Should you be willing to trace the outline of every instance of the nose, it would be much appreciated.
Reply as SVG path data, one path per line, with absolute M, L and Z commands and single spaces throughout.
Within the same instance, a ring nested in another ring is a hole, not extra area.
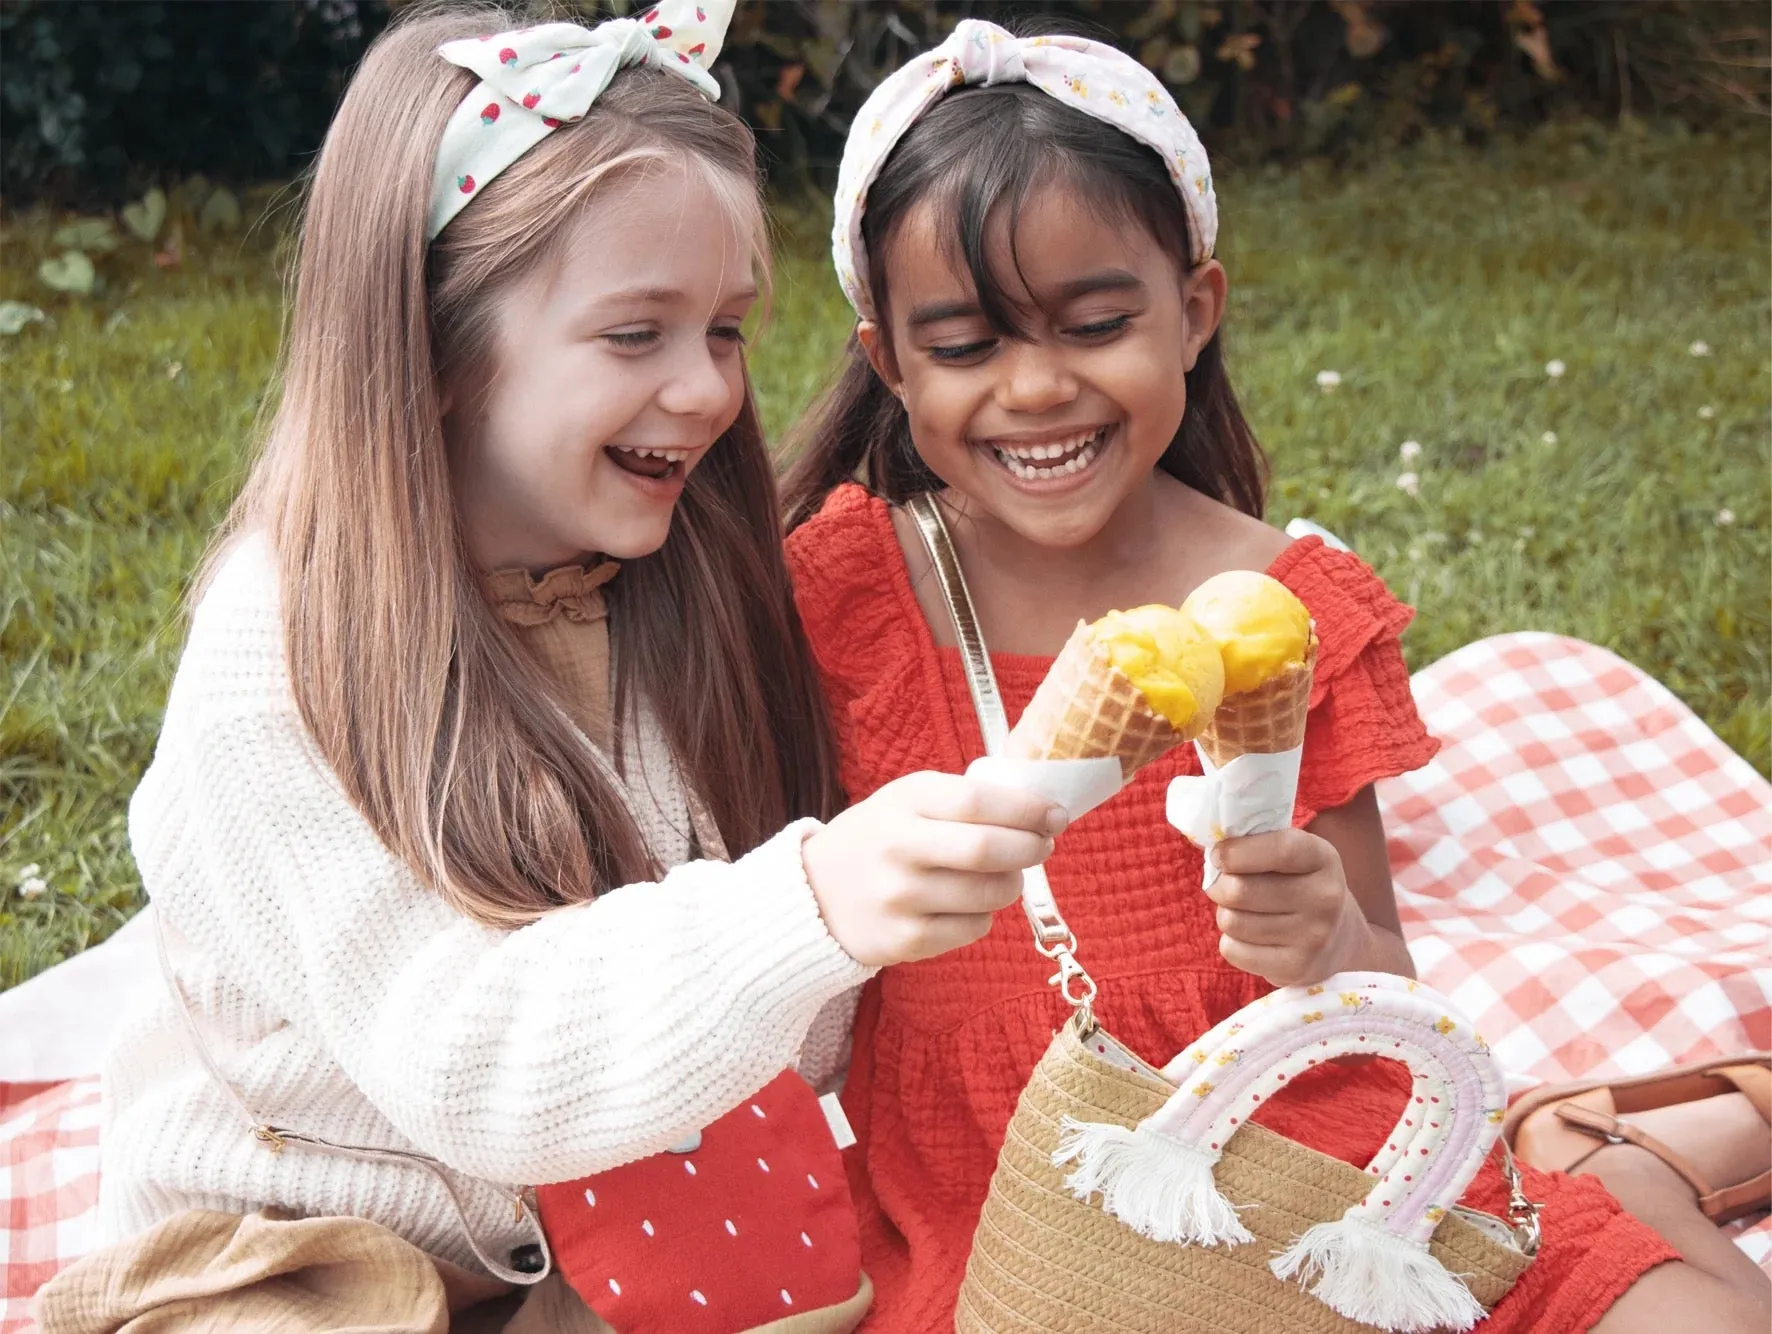
M 672 415 L 687 417 L 717 419 L 730 412 L 735 390 L 727 375 L 706 346 L 690 346 L 676 359 L 658 396 L 659 406 Z
M 1000 364 L 1004 370 L 996 392 L 998 405 L 1006 411 L 1033 414 L 1050 411 L 1075 400 L 1079 384 L 1067 365 L 1063 349 L 1045 345 L 1036 341 L 1011 341 Z

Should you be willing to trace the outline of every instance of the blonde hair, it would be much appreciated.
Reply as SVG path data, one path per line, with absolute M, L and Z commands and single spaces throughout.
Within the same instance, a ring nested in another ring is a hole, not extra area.
M 604 184 L 644 165 L 678 163 L 712 183 L 738 224 L 764 244 L 753 140 L 743 124 L 673 75 L 640 67 L 621 72 L 583 120 L 560 128 L 500 175 L 427 247 L 424 220 L 441 129 L 475 79 L 435 54 L 441 42 L 523 26 L 523 16 L 487 6 L 416 13 L 376 41 L 342 101 L 310 181 L 276 415 L 226 531 L 263 530 L 276 551 L 288 664 L 298 708 L 321 753 L 381 839 L 460 912 L 502 928 L 658 873 L 621 797 L 549 695 L 545 680 L 486 601 L 460 535 L 451 487 L 439 382 L 490 364 L 487 310 L 499 294 L 554 258 L 567 227 Z M 735 856 L 802 814 L 827 816 L 838 803 L 831 736 L 784 572 L 774 476 L 748 385 L 741 415 L 691 475 L 663 548 L 625 566 L 610 588 L 618 719 L 636 690 L 645 692 L 687 781 L 702 795 Z M 664 681 L 695 681 L 695 690 L 647 691 Z

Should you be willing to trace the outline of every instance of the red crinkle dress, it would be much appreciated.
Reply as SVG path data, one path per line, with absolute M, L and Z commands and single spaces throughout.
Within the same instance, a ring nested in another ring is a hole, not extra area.
M 974 1228 L 1018 1094 L 1064 1015 L 1020 909 L 1009 908 L 982 941 L 934 959 L 891 967 L 868 985 L 860 1007 L 844 1102 L 860 1142 L 846 1154 L 861 1227 L 863 1262 L 878 1292 L 868 1332 L 949 1330 Z M 1101 986 L 1097 1012 L 1105 1028 L 1152 1063 L 1163 1064 L 1213 1025 L 1270 988 L 1220 959 L 1211 904 L 1200 891 L 1201 853 L 1165 823 L 1163 802 L 1170 778 L 1199 770 L 1190 746 L 1148 766 L 1124 792 L 1068 830 L 1048 868 L 1057 899 L 1080 940 L 1079 956 Z M 936 647 L 916 601 L 886 506 L 856 485 L 845 485 L 787 543 L 797 598 L 839 730 L 844 788 L 853 801 L 914 770 L 960 771 L 983 750 L 957 650 Z M 1310 609 L 1321 641 L 1294 822 L 1344 804 L 1373 781 L 1420 767 L 1437 749 L 1414 708 L 1398 636 L 1413 615 L 1360 559 L 1308 538 L 1288 546 L 1268 570 Z M 1541 1254 L 1485 1327 L 1494 1331 L 1584 1331 L 1644 1270 L 1678 1255 L 1591 1179 L 1528 1172 L 1528 1195 L 1545 1203 Z M 1400 1114 L 1408 1081 L 1399 1066 L 1380 1061 L 1299 1080 L 1258 1119 L 1280 1133 L 1363 1167 Z M 1000 654 L 992 657 L 1011 720 L 1027 705 L 1051 659 Z M 1503 1216 L 1506 1191 L 1492 1159 L 1464 1198 L 1472 1206 Z

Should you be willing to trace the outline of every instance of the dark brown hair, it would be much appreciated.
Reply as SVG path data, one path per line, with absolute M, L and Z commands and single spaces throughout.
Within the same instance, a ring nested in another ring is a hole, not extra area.
M 282 395 L 266 443 L 233 515 L 233 527 L 266 532 L 278 563 L 283 631 L 295 700 L 321 754 L 378 836 L 426 883 L 467 916 L 506 928 L 657 872 L 621 796 L 552 698 L 541 672 L 486 600 L 460 534 L 449 477 L 439 373 L 485 362 L 489 303 L 552 258 L 579 212 L 625 173 L 665 163 L 703 174 L 740 225 L 762 238 L 754 139 L 742 123 L 669 72 L 623 70 L 580 122 L 560 128 L 497 177 L 427 246 L 425 230 L 434 156 L 444 124 L 475 78 L 436 55 L 441 42 L 521 27 L 525 14 L 484 6 L 421 11 L 378 38 L 342 102 L 310 182 L 282 369 Z M 743 411 L 690 476 L 662 548 L 625 566 L 609 589 L 618 702 L 643 689 L 688 782 L 703 796 L 735 856 L 801 815 L 828 816 L 839 803 L 831 732 L 788 587 L 772 466 L 748 386 Z
M 895 146 L 868 192 L 862 226 L 874 305 L 883 317 L 889 300 L 883 257 L 892 232 L 913 208 L 929 199 L 948 222 L 950 255 L 970 273 L 982 312 L 999 337 L 1026 338 L 1023 318 L 987 260 L 987 238 L 993 222 L 1007 210 L 1010 237 L 1032 191 L 1061 182 L 1126 224 L 1142 226 L 1185 272 L 1192 251 L 1184 208 L 1159 156 L 1136 140 L 1024 83 L 959 89 L 935 105 Z M 795 428 L 787 444 L 792 463 L 784 487 L 790 530 L 809 519 L 835 487 L 854 479 L 893 503 L 943 485 L 915 453 L 904 407 L 879 379 L 853 334 L 840 376 Z M 1191 487 L 1258 518 L 1263 510 L 1267 463 L 1229 385 L 1219 333 L 1215 333 L 1186 375 L 1188 406 L 1178 432 L 1157 465 Z

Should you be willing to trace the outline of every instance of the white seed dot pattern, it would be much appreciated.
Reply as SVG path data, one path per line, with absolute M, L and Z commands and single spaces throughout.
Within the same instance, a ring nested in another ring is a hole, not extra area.
M 586 1188 L 584 1192 L 584 1196 L 587 1206 L 592 1207 L 596 1207 L 596 1197 L 592 1188 Z
M 819 1186 L 815 1176 L 809 1173 L 807 1178 L 809 1185 L 812 1189 L 817 1190 Z
M 812 1241 L 807 1233 L 801 1232 L 800 1238 L 805 1246 L 809 1248 L 813 1245 Z
M 608 1279 L 608 1285 L 612 1293 L 619 1296 L 621 1293 L 621 1288 L 619 1282 L 613 1278 Z
M 781 1299 L 784 1305 L 792 1305 L 792 1299 L 788 1291 L 784 1288 L 780 1292 Z
M 649 1237 L 655 1236 L 655 1230 L 650 1220 L 643 1220 L 641 1227 L 644 1233 Z
M 757 1161 L 759 1167 L 763 1172 L 768 1173 L 770 1169 L 767 1163 L 763 1158 L 759 1157 Z
M 760 1119 L 766 1119 L 766 1114 L 758 1105 L 753 1103 L 750 1110 Z
M 724 1226 L 729 1235 L 736 1237 L 738 1235 L 738 1231 L 732 1220 L 726 1218 Z
M 707 1298 L 698 1290 L 692 1289 L 690 1293 L 691 1300 L 704 1307 L 708 1305 Z
M 698 1173 L 693 1162 L 689 1161 L 685 1161 L 684 1165 L 687 1175 L 694 1176 Z

